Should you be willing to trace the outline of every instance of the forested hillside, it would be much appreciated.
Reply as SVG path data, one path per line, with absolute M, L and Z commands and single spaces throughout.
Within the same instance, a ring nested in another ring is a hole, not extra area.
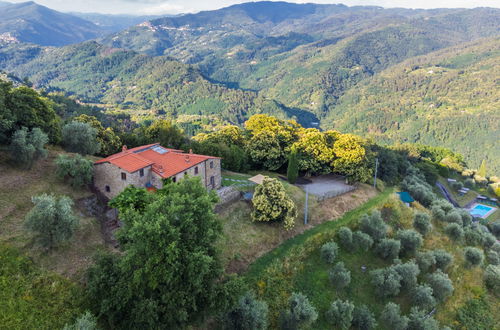
M 500 28 L 500 9 L 482 8 L 466 10 L 454 9 L 429 10 L 385 9 L 378 7 L 349 7 L 342 5 L 328 5 L 259 2 L 237 5 L 211 12 L 157 19 L 131 28 L 106 38 L 102 42 L 111 46 L 129 49 L 153 55 L 166 54 L 186 63 L 198 64 L 201 71 L 212 79 L 245 89 L 255 90 L 286 105 L 310 110 L 320 116 L 334 106 L 337 98 L 359 81 L 403 60 L 457 44 L 497 34 Z
M 195 120 L 218 121 L 240 124 L 252 114 L 265 113 L 284 118 L 294 117 L 303 125 L 309 127 L 338 128 L 347 131 L 370 135 L 383 142 L 418 142 L 453 148 L 463 153 L 471 166 L 477 167 L 483 158 L 493 165 L 488 167 L 495 173 L 499 170 L 494 141 L 498 138 L 498 82 L 494 81 L 498 70 L 497 39 L 500 29 L 500 9 L 488 8 L 418 10 L 361 6 L 298 4 L 279 2 L 256 2 L 236 5 L 214 11 L 160 18 L 140 24 L 100 40 L 59 48 L 46 48 L 30 44 L 4 43 L 0 49 L 0 69 L 31 80 L 35 87 L 70 93 L 83 102 L 100 104 L 106 108 L 128 112 L 137 122 L 162 116 L 176 120 L 182 115 L 194 115 Z M 186 125 L 192 128 L 193 124 L 190 118 Z
M 98 37 L 104 35 L 106 30 L 91 22 L 75 16 L 55 11 L 46 7 L 39 5 L 32 1 L 14 4 L 5 2 L 0 5 L 0 41 L 5 40 L 11 42 L 28 42 L 48 46 L 60 46 L 80 42 Z
M 77 96 L 87 102 L 108 104 L 112 107 L 136 110 L 148 110 L 151 115 L 161 115 L 174 116 L 183 114 L 200 115 L 216 114 L 228 122 L 240 123 L 251 114 L 260 113 L 274 114 L 280 117 L 289 117 L 296 115 L 301 120 L 311 122 L 315 117 L 305 112 L 289 109 L 274 101 L 258 96 L 255 92 L 232 89 L 206 80 L 199 71 L 193 67 L 165 57 L 151 57 L 133 52 L 105 47 L 93 42 L 60 48 L 41 48 L 36 46 L 14 45 L 0 49 L 0 65 L 8 71 L 22 77 L 29 77 L 35 87 L 64 90 Z
M 486 159 L 492 174 L 500 172 L 500 156 L 498 152 L 500 137 L 500 92 L 498 78 L 500 74 L 500 39 L 494 38 L 464 46 L 458 46 L 412 59 L 390 68 L 358 85 L 341 97 L 337 106 L 331 110 L 323 123 L 324 127 L 370 135 L 379 140 L 389 142 L 415 142 L 452 148 L 466 156 L 466 160 L 471 167 L 478 168 L 482 160 Z

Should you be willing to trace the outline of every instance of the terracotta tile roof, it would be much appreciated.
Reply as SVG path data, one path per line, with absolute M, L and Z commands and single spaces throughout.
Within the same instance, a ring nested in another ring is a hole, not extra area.
M 110 163 L 119 167 L 130 173 L 134 172 L 142 168 L 152 165 L 153 171 L 162 177 L 167 178 L 179 173 L 183 172 L 194 166 L 203 162 L 209 159 L 218 159 L 218 157 L 207 156 L 189 153 L 185 153 L 180 150 L 164 148 L 157 143 L 126 150 L 98 161 L 94 164 Z M 157 146 L 163 148 L 167 152 L 161 153 L 154 150 Z

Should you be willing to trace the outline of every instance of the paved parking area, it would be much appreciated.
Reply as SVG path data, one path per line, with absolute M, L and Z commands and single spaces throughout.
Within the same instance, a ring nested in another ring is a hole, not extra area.
M 322 199 L 334 197 L 348 192 L 356 189 L 356 187 L 345 183 L 345 179 L 343 177 L 335 175 L 321 175 L 323 176 L 312 177 L 308 179 L 312 182 L 308 184 L 303 184 L 297 185 L 312 194 Z

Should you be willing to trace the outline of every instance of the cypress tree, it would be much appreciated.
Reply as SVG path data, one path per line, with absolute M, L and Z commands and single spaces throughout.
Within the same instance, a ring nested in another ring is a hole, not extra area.
M 296 181 L 298 177 L 298 161 L 297 152 L 296 150 L 292 150 L 288 158 L 288 162 L 287 175 L 288 180 L 291 184 L 295 184 Z
M 478 171 L 477 174 L 482 177 L 485 178 L 487 174 L 486 161 L 487 160 L 483 159 L 480 166 Z

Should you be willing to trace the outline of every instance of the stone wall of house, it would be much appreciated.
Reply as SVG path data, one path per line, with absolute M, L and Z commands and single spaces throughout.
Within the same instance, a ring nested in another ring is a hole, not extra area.
M 219 159 L 209 159 L 205 161 L 207 174 L 206 173 L 207 182 L 206 186 L 210 189 L 217 189 L 221 188 L 222 184 L 221 167 L 221 160 Z M 210 177 L 214 177 L 214 183 L 212 186 Z M 211 162 L 213 162 L 213 166 L 209 166 Z
M 109 163 L 94 164 L 94 186 L 106 197 L 110 199 L 116 196 L 128 186 L 133 185 L 137 187 L 145 187 L 148 182 L 158 189 L 161 189 L 163 185 L 161 176 L 153 172 L 151 166 L 144 168 L 144 176 L 140 177 L 140 171 L 129 173 L 114 165 Z M 218 189 L 222 187 L 221 166 L 221 159 L 210 159 L 194 165 L 188 169 L 172 177 L 177 182 L 183 179 L 187 174 L 191 177 L 200 177 L 203 185 L 208 189 Z M 121 173 L 126 173 L 126 180 L 122 180 Z M 213 176 L 213 186 L 210 179 Z M 209 166 L 212 161 L 214 166 Z M 109 186 L 109 191 L 105 188 Z
M 188 169 L 171 177 L 173 180 L 175 177 L 175 182 L 179 182 L 181 180 L 187 175 L 191 177 L 200 177 L 203 185 L 205 186 L 209 183 L 206 179 L 205 174 L 205 162 L 204 162 L 194 165 Z M 163 188 L 162 187 L 162 178 L 157 174 L 153 172 L 151 181 L 152 185 L 159 189 Z
M 144 168 L 144 175 L 140 177 L 140 170 L 130 173 L 110 163 L 94 164 L 94 186 L 105 196 L 110 199 L 116 196 L 128 186 L 133 185 L 137 187 L 145 187 L 146 183 L 151 182 L 152 174 L 151 166 Z M 126 180 L 122 180 L 121 174 L 126 173 Z M 110 191 L 105 188 L 108 186 Z

